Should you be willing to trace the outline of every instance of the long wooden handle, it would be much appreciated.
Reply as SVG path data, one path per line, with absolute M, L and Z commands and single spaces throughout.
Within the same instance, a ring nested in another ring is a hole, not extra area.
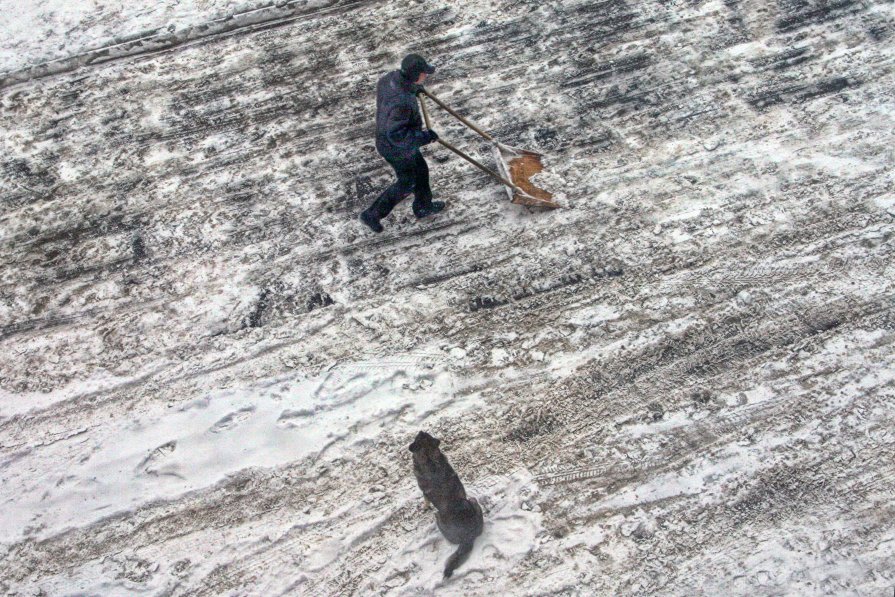
M 468 127 L 479 134 L 487 140 L 494 142 L 494 138 L 490 135 L 462 116 L 457 113 L 432 94 L 427 90 L 423 89 L 421 92 L 431 99 L 442 108 L 455 117 Z
M 517 191 L 522 191 L 517 186 L 489 168 L 485 166 L 459 149 L 439 138 L 437 142 L 455 153 L 464 159 L 495 178 L 505 185 Z M 431 126 L 427 110 L 423 98 L 419 96 L 419 101 L 427 129 L 431 130 Z
M 442 145 L 477 167 L 490 175 L 505 185 L 515 190 L 520 190 L 517 186 L 489 168 L 485 166 L 476 160 L 450 144 L 440 139 L 436 140 Z
M 423 98 L 418 96 L 419 103 L 423 114 L 424 119 L 427 129 L 432 129 L 431 124 L 429 118 L 428 112 L 424 102 Z

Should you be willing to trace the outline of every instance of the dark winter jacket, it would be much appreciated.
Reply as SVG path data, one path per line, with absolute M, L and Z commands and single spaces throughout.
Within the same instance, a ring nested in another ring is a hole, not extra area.
M 423 131 L 419 108 L 415 93 L 420 87 L 402 76 L 401 71 L 397 70 L 384 75 L 377 83 L 376 145 L 377 150 L 384 158 L 409 158 L 422 146 L 431 142 L 433 138 L 429 131 Z

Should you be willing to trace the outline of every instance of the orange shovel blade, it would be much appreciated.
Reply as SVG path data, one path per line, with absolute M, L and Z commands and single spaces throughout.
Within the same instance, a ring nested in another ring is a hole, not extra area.
M 509 188 L 507 190 L 513 203 L 522 205 L 551 208 L 560 208 L 559 204 L 553 201 L 553 194 L 536 186 L 530 181 L 530 177 L 544 170 L 541 160 L 541 154 L 532 151 L 519 149 L 501 144 L 496 144 L 494 149 L 500 168 L 505 176 L 525 194 Z

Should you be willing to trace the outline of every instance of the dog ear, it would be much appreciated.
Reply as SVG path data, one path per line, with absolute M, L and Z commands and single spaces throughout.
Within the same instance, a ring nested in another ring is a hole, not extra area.
M 434 447 L 437 448 L 440 446 L 440 439 L 434 438 L 433 436 L 434 443 Z
M 420 431 L 417 435 L 414 440 L 409 447 L 410 452 L 414 452 L 418 451 L 423 448 L 423 444 L 427 436 L 426 432 Z

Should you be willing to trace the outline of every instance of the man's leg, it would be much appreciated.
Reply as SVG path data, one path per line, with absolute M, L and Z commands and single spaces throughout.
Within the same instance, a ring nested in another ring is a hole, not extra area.
M 412 207 L 414 214 L 419 218 L 425 217 L 441 211 L 444 207 L 444 203 L 440 201 L 433 202 L 429 179 L 429 172 L 427 164 L 421 152 L 417 151 L 414 158 L 414 172 L 415 178 L 414 195 L 415 195 Z
M 428 207 L 431 202 L 432 196 L 430 185 L 428 166 L 421 152 L 417 151 L 414 156 L 414 199 L 412 207 L 415 214 L 421 209 Z
M 379 233 L 382 229 L 379 220 L 389 215 L 396 205 L 413 190 L 415 178 L 414 173 L 414 162 L 402 159 L 387 159 L 389 163 L 394 169 L 398 179 L 384 191 L 377 198 L 361 215 L 361 220 L 375 231 Z

